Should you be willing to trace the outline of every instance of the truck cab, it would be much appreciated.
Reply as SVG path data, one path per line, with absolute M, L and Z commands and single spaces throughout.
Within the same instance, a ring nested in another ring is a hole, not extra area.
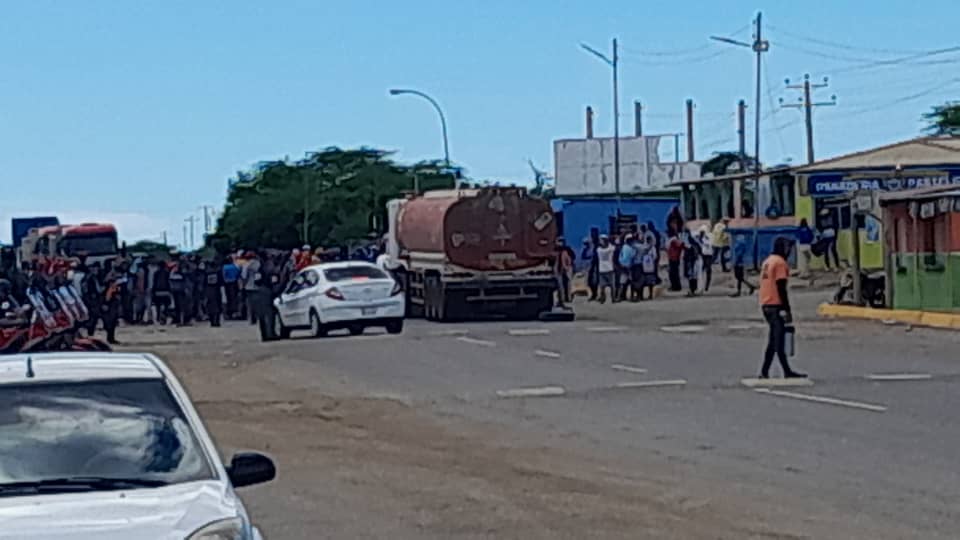
M 116 228 L 112 224 L 84 223 L 77 225 L 62 225 L 34 228 L 22 240 L 19 255 L 21 261 L 35 260 L 42 256 L 47 257 L 58 256 L 75 257 L 85 255 L 88 263 L 102 262 L 118 256 L 118 241 Z

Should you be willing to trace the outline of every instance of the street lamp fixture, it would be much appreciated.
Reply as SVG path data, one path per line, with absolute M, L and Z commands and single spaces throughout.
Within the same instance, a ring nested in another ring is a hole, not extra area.
M 435 99 L 423 92 L 412 89 L 389 89 L 390 96 L 409 95 L 416 96 L 426 100 L 435 108 L 439 116 L 441 124 L 444 150 L 444 160 L 446 168 L 450 170 L 450 161 L 448 143 L 447 126 L 444 113 Z
M 620 174 L 619 131 L 618 66 L 619 65 L 618 50 L 618 43 L 616 37 L 612 41 L 612 56 L 609 56 L 583 43 L 580 44 L 581 48 L 592 55 L 596 57 L 612 68 L 613 102 L 614 130 L 614 180 L 618 217 L 621 211 Z

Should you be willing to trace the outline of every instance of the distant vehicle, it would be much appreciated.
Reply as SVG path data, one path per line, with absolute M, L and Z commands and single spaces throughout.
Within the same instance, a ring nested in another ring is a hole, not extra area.
M 54 226 L 60 225 L 59 219 L 54 216 L 35 216 L 37 217 L 17 218 L 11 219 L 11 227 L 12 245 L 14 249 L 18 249 L 21 245 L 23 238 L 27 236 L 31 229 L 35 229 L 43 227 Z
M 314 337 L 323 337 L 331 330 L 346 328 L 353 335 L 361 334 L 366 327 L 385 327 L 389 333 L 399 334 L 403 329 L 405 303 L 402 288 L 394 279 L 373 264 L 361 261 L 342 261 L 314 265 L 301 270 L 290 282 L 279 298 L 274 300 L 275 315 L 274 319 L 275 335 L 284 339 L 289 338 L 293 330 L 309 330 Z
M 104 353 L 47 353 L 0 357 L 0 494 L 0 536 L 7 538 L 30 538 L 34 540 L 126 540 L 134 538 L 205 540 L 227 539 L 258 540 L 262 537 L 251 521 L 234 488 L 270 481 L 275 477 L 274 463 L 267 457 L 256 453 L 237 453 L 226 467 L 182 386 L 162 361 L 152 355 Z
M 524 318 L 534 318 L 551 309 L 556 284 L 551 264 L 557 236 L 557 224 L 548 201 L 528 195 L 524 189 L 495 187 L 478 190 L 464 189 L 427 192 L 415 198 L 393 200 L 388 203 L 388 231 L 386 237 L 386 259 L 383 263 L 405 287 L 409 316 L 420 316 L 439 321 L 482 313 L 493 313 Z
M 56 225 L 31 229 L 26 236 L 22 238 L 18 257 L 20 261 L 36 260 L 42 257 L 62 256 L 73 257 L 86 254 L 88 264 L 104 261 L 115 257 L 119 254 L 117 231 L 113 224 L 85 223 L 78 225 Z

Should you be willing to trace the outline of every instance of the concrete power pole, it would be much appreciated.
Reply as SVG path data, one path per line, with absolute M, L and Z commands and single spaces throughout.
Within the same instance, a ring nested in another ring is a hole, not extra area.
M 189 226 L 189 247 L 191 250 L 194 246 L 194 237 L 195 239 L 194 230 L 195 223 L 198 219 L 196 216 L 192 215 L 185 219 L 185 220 Z
M 737 116 L 737 121 L 738 147 L 739 157 L 741 164 L 741 172 L 746 172 L 746 127 L 745 123 L 746 115 L 746 101 L 741 99 L 738 103 Z
M 695 161 L 693 123 L 694 125 L 693 114 L 694 104 L 692 99 L 686 99 L 686 118 L 687 126 L 686 124 L 687 144 L 687 161 L 691 162 Z
M 643 107 L 641 102 L 637 99 L 634 103 L 635 129 L 635 136 L 640 138 L 643 134 L 642 123 L 642 111 Z
M 784 104 L 782 98 L 780 101 L 783 108 L 795 108 L 804 110 L 805 119 L 807 154 L 807 164 L 815 162 L 812 111 L 814 107 L 836 105 L 836 96 L 832 95 L 830 101 L 820 102 L 813 102 L 811 96 L 813 90 L 820 89 L 828 87 L 828 78 L 824 77 L 822 83 L 811 83 L 809 74 L 805 74 L 803 84 L 790 84 L 789 78 L 785 81 L 787 89 L 802 90 L 802 97 L 798 97 L 798 103 Z

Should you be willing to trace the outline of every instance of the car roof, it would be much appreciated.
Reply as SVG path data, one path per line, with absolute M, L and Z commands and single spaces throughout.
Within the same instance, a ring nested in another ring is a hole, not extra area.
M 9 384 L 47 382 L 72 382 L 123 379 L 162 379 L 165 375 L 152 356 L 145 354 L 101 352 L 65 352 L 54 353 L 18 354 L 0 357 L 0 385 Z
M 346 261 L 326 262 L 308 266 L 307 269 L 320 270 L 354 267 L 359 266 L 363 266 L 376 268 L 380 269 L 376 265 L 366 261 L 358 261 Z

